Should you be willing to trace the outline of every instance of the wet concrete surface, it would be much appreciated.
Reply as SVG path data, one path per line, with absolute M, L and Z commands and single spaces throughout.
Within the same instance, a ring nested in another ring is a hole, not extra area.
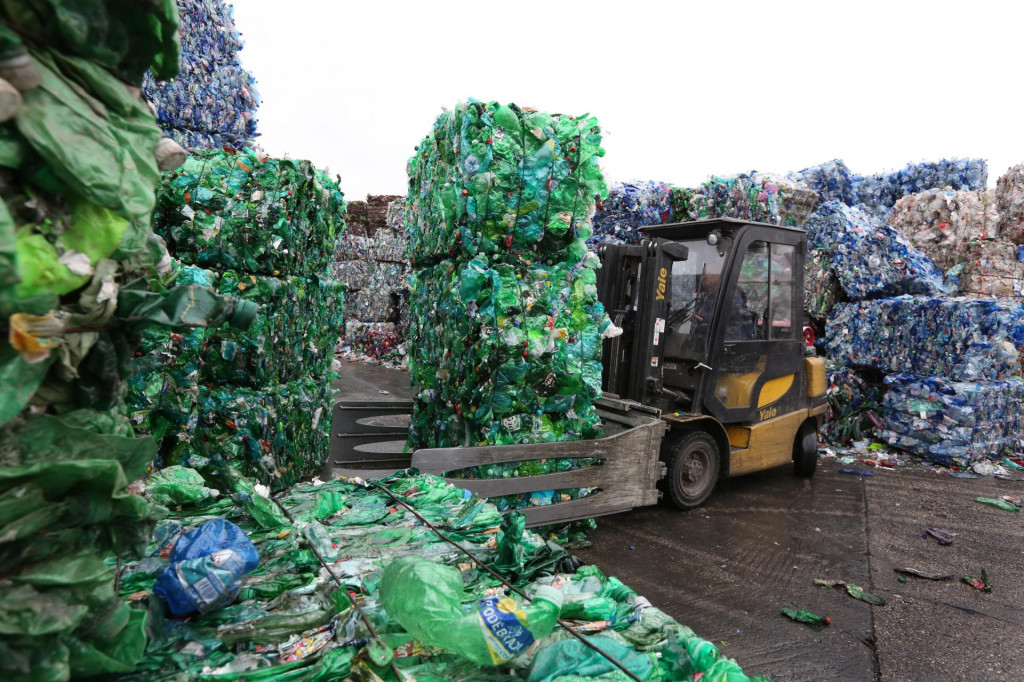
M 333 382 L 333 386 L 338 392 L 337 398 L 368 400 L 410 400 L 411 396 L 408 372 L 384 367 L 368 365 L 361 362 L 342 360 L 338 378 Z
M 823 459 L 811 481 L 794 478 L 789 466 L 722 482 L 704 507 L 683 513 L 665 504 L 598 519 L 598 529 L 589 535 L 592 547 L 575 552 L 610 575 L 616 575 L 655 604 L 738 661 L 747 673 L 766 675 L 777 682 L 823 680 L 913 682 L 939 680 L 1024 680 L 1024 515 L 976 504 L 974 497 L 1024 496 L 1024 483 L 993 479 L 956 479 L 917 465 L 864 478 L 839 473 L 833 460 Z M 368 399 L 409 399 L 408 372 L 345 362 L 336 386 L 345 397 Z M 853 599 L 843 591 L 815 587 L 813 578 L 842 579 L 887 599 L 886 606 L 873 606 Z M 831 627 L 811 627 L 780 616 L 781 607 L 806 608 L 832 619 Z M 935 582 L 912 577 L 902 584 L 893 568 L 910 566 L 925 571 L 954 573 L 953 580 Z M 984 566 L 995 589 L 988 594 L 973 589 L 959 579 L 964 575 L 979 575 Z M 920 537 L 929 526 L 956 534 L 952 545 L 941 546 L 933 539 Z
M 1020 515 L 974 503 L 974 496 L 1024 495 L 1024 483 L 988 479 L 962 480 L 915 467 L 863 478 L 838 473 L 825 459 L 810 483 L 794 478 L 786 467 L 723 482 L 704 507 L 684 514 L 664 504 L 598 520 L 598 530 L 588 536 L 594 546 L 576 553 L 625 581 L 672 616 L 720 646 L 724 654 L 737 660 L 748 674 L 763 674 L 774 680 L 1024 680 L 1024 526 Z M 850 598 L 845 591 L 814 587 L 813 578 L 842 579 L 886 598 L 886 606 L 873 606 Z M 784 607 L 807 608 L 832 619 L 831 627 L 812 627 L 785 619 L 779 612 Z M 895 567 L 954 573 L 953 580 L 937 582 L 912 577 L 900 584 Z M 995 590 L 986 595 L 959 581 L 962 575 L 978 575 L 984 565 Z M 957 534 L 948 547 L 920 536 L 930 526 Z

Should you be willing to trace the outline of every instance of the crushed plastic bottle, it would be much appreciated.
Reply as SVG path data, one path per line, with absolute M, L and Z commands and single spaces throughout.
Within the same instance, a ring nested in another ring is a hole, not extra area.
M 479 600 L 467 611 L 462 608 L 463 594 L 463 578 L 456 569 L 416 557 L 403 557 L 388 564 L 381 579 L 381 600 L 387 613 L 421 642 L 457 653 L 482 666 L 500 665 L 523 653 L 534 641 L 547 635 L 556 626 L 563 595 L 554 588 L 539 585 L 531 603 L 525 604 L 515 598 L 495 595 Z
M 815 625 L 831 625 L 831 619 L 826 616 L 820 616 L 808 610 L 804 609 L 797 610 L 789 608 L 782 608 L 781 613 L 787 617 L 798 622 Z

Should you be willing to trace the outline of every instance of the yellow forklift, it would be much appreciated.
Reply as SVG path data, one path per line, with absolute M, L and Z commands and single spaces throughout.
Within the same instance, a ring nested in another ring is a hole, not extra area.
M 577 520 L 654 504 L 663 494 L 679 509 L 691 509 L 705 502 L 719 480 L 791 463 L 797 476 L 812 477 L 817 461 L 817 432 L 827 406 L 824 361 L 806 353 L 803 322 L 805 234 L 801 229 L 726 219 L 716 219 L 644 228 L 641 244 L 599 246 L 598 296 L 622 334 L 603 343 L 603 396 L 596 403 L 606 434 L 595 440 L 541 444 L 421 449 L 409 454 L 404 448 L 411 400 L 365 396 L 339 400 L 332 418 L 332 444 L 324 474 L 373 477 L 411 466 L 425 473 L 443 474 L 475 466 L 541 459 L 598 458 L 600 465 L 541 475 L 494 479 L 450 479 L 455 483 L 488 498 L 581 488 L 594 491 L 583 498 L 561 501 L 540 497 L 542 504 L 523 509 L 531 526 Z
M 824 361 L 805 355 L 803 324 L 805 233 L 800 229 L 726 219 L 718 219 L 653 227 L 642 230 L 648 239 L 638 245 L 603 245 L 598 249 L 603 263 L 598 276 L 599 298 L 624 334 L 605 342 L 603 390 L 658 409 L 668 429 L 660 451 L 667 468 L 662 488 L 676 506 L 687 510 L 704 502 L 719 479 L 772 468 L 792 461 L 796 475 L 811 477 L 816 467 L 817 431 L 826 409 Z

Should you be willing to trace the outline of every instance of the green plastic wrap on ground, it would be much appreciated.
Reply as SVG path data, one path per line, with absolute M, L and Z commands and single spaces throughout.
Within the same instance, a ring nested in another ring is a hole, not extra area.
M 466 263 L 444 262 L 416 271 L 412 300 L 412 321 L 409 366 L 415 397 L 410 437 L 413 447 L 433 447 L 561 441 L 593 437 L 599 433 L 599 421 L 592 403 L 601 393 L 601 336 L 607 317 L 596 295 L 596 255 L 590 254 L 576 264 L 535 265 L 520 268 L 504 264 L 489 265 L 484 256 Z
M 255 389 L 199 384 L 192 413 L 188 415 L 186 433 L 165 457 L 166 463 L 186 465 L 207 472 L 224 471 L 229 465 L 276 489 L 290 485 L 320 471 L 328 449 L 333 392 L 327 380 L 302 379 L 289 383 Z
M 293 381 L 303 377 L 326 378 L 343 323 L 344 295 L 340 284 L 332 280 L 310 276 L 274 277 L 240 274 L 229 270 L 220 276 L 218 286 L 219 293 L 255 302 L 260 306 L 259 315 L 251 328 L 245 331 L 224 327 L 208 329 L 201 354 L 202 366 L 200 379 L 201 383 L 224 384 L 256 388 Z
M 382 605 L 381 582 L 385 568 L 395 559 L 411 555 L 444 565 L 461 576 L 463 609 L 477 609 L 481 599 L 511 603 L 505 586 L 437 536 L 406 509 L 378 489 L 343 480 L 298 485 L 276 496 L 291 517 L 264 515 L 275 504 L 250 483 L 229 475 L 206 483 L 234 496 L 180 507 L 165 521 L 142 560 L 124 565 L 120 593 L 153 615 L 155 636 L 135 674 L 120 677 L 121 682 L 207 680 L 268 680 L 395 679 L 391 666 L 372 663 L 369 630 L 309 547 L 315 547 L 369 620 L 381 641 L 375 647 L 392 655 L 394 667 L 419 680 L 471 679 L 498 682 L 553 679 L 597 680 L 614 670 L 612 662 L 593 652 L 574 651 L 580 644 L 560 627 L 502 667 L 483 669 L 457 654 L 423 644 L 407 633 Z M 575 571 L 568 552 L 525 529 L 521 515 L 503 516 L 490 504 L 437 478 L 407 471 L 379 481 L 443 533 L 532 597 L 542 585 L 562 593 L 562 616 L 643 679 L 691 680 L 703 673 L 709 681 L 747 682 L 749 678 L 714 646 L 640 598 L 627 585 L 589 565 Z M 229 518 L 246 532 L 258 550 L 260 565 L 244 579 L 237 603 L 182 621 L 162 620 L 163 606 L 151 592 L 157 575 L 167 566 L 166 539 L 216 516 Z
M 406 222 L 409 232 L 412 264 L 418 266 L 448 258 L 463 259 L 486 253 L 512 262 L 551 259 L 577 261 L 586 253 L 585 239 L 591 234 L 596 197 L 607 196 L 608 189 L 597 162 L 604 153 L 598 120 L 588 114 L 577 116 L 544 113 L 507 104 L 471 100 L 441 114 L 408 163 L 409 187 Z
M 345 201 L 337 183 L 307 161 L 275 159 L 245 149 L 235 153 L 218 150 L 205 150 L 191 155 L 182 168 L 166 177 L 160 187 L 154 221 L 154 229 L 165 238 L 172 253 L 178 258 L 191 264 L 218 270 L 230 269 L 248 273 L 274 276 L 303 274 L 323 276 L 327 273 L 344 226 Z

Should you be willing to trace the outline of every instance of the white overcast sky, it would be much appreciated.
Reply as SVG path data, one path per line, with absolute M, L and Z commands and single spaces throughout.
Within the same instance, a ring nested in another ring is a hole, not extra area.
M 441 110 L 469 97 L 512 102 L 552 112 L 596 114 L 602 124 L 607 153 L 602 163 L 609 180 L 654 179 L 693 187 L 710 175 L 755 170 L 785 172 L 841 157 L 853 171 L 863 173 L 897 169 L 910 162 L 969 156 L 989 159 L 990 182 L 1024 157 L 1024 8 L 1022 0 L 915 1 L 911 0 L 708 0 L 704 2 L 643 0 L 523 0 L 500 2 L 477 0 L 234 0 L 236 25 L 243 34 L 242 64 L 254 74 L 262 100 L 259 115 L 260 144 L 271 154 L 306 158 L 341 175 L 341 187 L 350 201 L 372 194 L 405 194 L 405 162 Z

